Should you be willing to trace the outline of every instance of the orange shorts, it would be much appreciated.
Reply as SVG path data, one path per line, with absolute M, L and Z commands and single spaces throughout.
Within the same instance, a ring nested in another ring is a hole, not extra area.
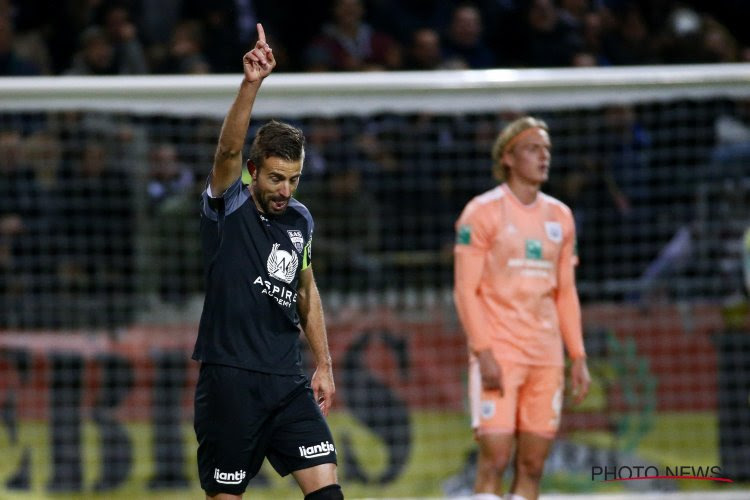
M 502 398 L 498 390 L 487 391 L 482 388 L 478 359 L 470 355 L 469 372 L 469 399 L 471 411 L 472 426 L 478 434 L 527 432 L 553 439 L 559 427 L 563 400 L 564 380 L 564 367 L 521 364 L 503 360 L 499 361 L 502 372 L 504 394 Z

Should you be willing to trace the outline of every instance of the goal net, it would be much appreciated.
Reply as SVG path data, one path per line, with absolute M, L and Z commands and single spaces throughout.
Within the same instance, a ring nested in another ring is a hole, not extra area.
M 272 117 L 301 127 L 307 138 L 305 166 L 297 195 L 314 216 L 313 267 L 323 299 L 338 391 L 330 422 L 336 439 L 340 479 L 349 495 L 360 497 L 461 496 L 471 492 L 476 454 L 466 404 L 467 347 L 452 302 L 454 223 L 465 203 L 492 186 L 490 148 L 500 128 L 518 115 L 532 114 L 548 121 L 553 144 L 551 178 L 543 190 L 570 205 L 576 219 L 580 262 L 577 275 L 593 388 L 580 407 L 565 402 L 561 431 L 546 465 L 544 492 L 582 492 L 698 489 L 720 484 L 717 478 L 750 481 L 750 325 L 748 310 L 750 199 L 750 65 L 712 65 L 533 70 L 444 71 L 417 73 L 272 75 L 260 90 L 248 137 Z M 198 236 L 199 203 L 223 118 L 239 86 L 240 75 L 28 78 L 0 79 L 0 405 L 0 490 L 159 497 L 157 490 L 199 495 L 192 424 L 192 396 L 198 364 L 189 360 L 202 304 L 203 274 Z M 289 497 L 297 488 L 265 466 L 250 492 L 256 498 Z

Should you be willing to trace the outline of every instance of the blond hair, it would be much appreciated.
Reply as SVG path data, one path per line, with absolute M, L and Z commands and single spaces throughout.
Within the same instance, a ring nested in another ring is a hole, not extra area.
M 513 139 L 526 130 L 533 128 L 539 128 L 548 131 L 548 126 L 543 120 L 530 116 L 525 116 L 515 120 L 504 127 L 496 139 L 493 145 L 491 154 L 493 163 L 492 170 L 493 176 L 500 182 L 507 180 L 508 168 L 502 161 L 504 154 L 513 140 Z

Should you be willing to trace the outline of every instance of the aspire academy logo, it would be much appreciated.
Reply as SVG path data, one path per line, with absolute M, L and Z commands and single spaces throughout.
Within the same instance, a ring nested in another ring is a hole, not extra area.
M 730 483 L 734 481 L 724 475 L 720 466 L 703 466 L 683 465 L 658 467 L 654 466 L 635 465 L 631 466 L 624 465 L 622 466 L 592 466 L 591 475 L 591 480 L 606 482 L 665 479 L 678 480 L 701 480 Z

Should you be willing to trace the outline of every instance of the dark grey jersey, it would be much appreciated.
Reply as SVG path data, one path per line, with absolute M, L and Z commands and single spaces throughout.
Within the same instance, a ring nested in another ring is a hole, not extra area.
M 302 372 L 299 342 L 299 319 L 297 309 L 297 294 L 300 272 L 310 265 L 310 248 L 314 222 L 307 208 L 292 198 L 284 215 L 268 216 L 258 211 L 247 186 L 238 179 L 220 198 L 212 198 L 204 190 L 201 208 L 201 235 L 204 258 L 206 294 L 193 359 L 275 374 L 294 374 Z

